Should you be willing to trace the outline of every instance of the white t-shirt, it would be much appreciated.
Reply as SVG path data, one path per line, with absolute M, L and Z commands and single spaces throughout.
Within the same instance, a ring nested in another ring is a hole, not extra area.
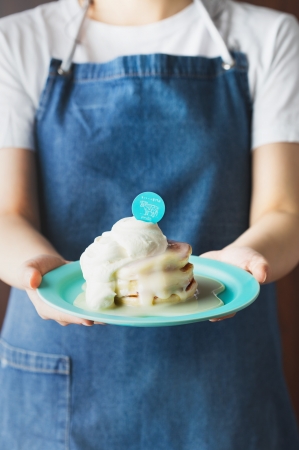
M 267 143 L 278 142 L 299 142 L 299 29 L 297 21 L 293 16 L 242 3 L 235 3 L 230 0 L 204 0 L 206 7 L 229 48 L 241 51 L 247 55 L 249 63 L 249 85 L 253 103 L 252 149 Z M 51 57 L 62 59 L 68 54 L 77 30 L 82 10 L 77 0 L 60 0 L 0 20 L 0 148 L 11 147 L 34 149 L 33 131 L 35 114 L 47 76 Z M 165 53 L 174 55 L 215 57 L 220 55 L 219 49 L 207 30 L 205 22 L 195 4 L 192 4 L 177 14 L 159 22 L 143 26 L 113 26 L 86 19 L 73 61 L 78 63 L 93 62 L 106 62 L 119 56 L 137 54 Z

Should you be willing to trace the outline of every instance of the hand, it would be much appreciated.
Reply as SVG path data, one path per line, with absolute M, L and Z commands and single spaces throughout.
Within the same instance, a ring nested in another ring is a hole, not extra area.
M 27 261 L 19 268 L 19 277 L 21 282 L 21 286 L 25 289 L 37 312 L 42 319 L 47 320 L 51 319 L 59 323 L 60 325 L 65 326 L 71 324 L 80 324 L 88 326 L 92 326 L 95 322 L 63 313 L 53 308 L 44 302 L 38 295 L 36 291 L 42 280 L 42 276 L 48 272 L 67 263 L 67 262 L 58 256 L 46 255 L 41 255 L 33 259 Z
M 268 275 L 269 269 L 269 265 L 266 259 L 259 253 L 249 247 L 239 247 L 229 246 L 219 251 L 212 251 L 199 255 L 204 258 L 212 259 L 231 264 L 239 267 L 247 271 L 253 275 L 260 284 L 265 283 Z M 236 314 L 232 314 L 218 319 L 211 319 L 210 322 L 215 322 L 227 319 L 232 317 Z

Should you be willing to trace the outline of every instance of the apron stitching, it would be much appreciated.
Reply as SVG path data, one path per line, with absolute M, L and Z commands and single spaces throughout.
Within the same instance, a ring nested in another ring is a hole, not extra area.
M 71 407 L 70 396 L 71 398 L 70 391 L 70 376 L 67 377 L 66 390 L 66 400 L 67 404 L 66 409 L 66 418 L 65 437 L 65 450 L 69 450 L 70 438 L 70 419 Z
M 46 104 L 47 106 L 49 96 L 55 81 L 55 78 L 49 77 L 47 81 L 47 83 L 43 92 L 40 98 L 40 101 L 38 109 L 36 113 L 36 119 L 40 121 L 46 109 Z
M 1 362 L 8 366 L 15 367 L 13 368 L 18 368 L 31 372 L 38 373 L 36 372 L 41 373 L 58 374 L 67 375 L 70 373 L 67 371 L 57 370 L 47 369 L 31 368 L 27 366 L 19 364 L 14 363 L 10 361 L 5 358 L 1 358 Z
M 200 79 L 213 79 L 217 77 L 225 74 L 224 69 L 212 75 L 196 74 L 185 74 L 161 73 L 144 73 L 142 74 L 136 73 L 118 74 L 109 76 L 97 77 L 99 78 L 74 79 L 74 84 L 83 84 L 89 82 L 104 80 L 111 80 L 123 78 L 128 78 L 132 77 L 136 78 L 151 77 L 160 77 L 177 78 L 175 79 L 182 78 L 186 78 L 191 79 L 189 78 Z M 240 69 L 240 71 L 246 71 L 246 69 Z
M 39 352 L 29 351 L 31 350 L 25 350 L 21 348 L 17 347 L 13 347 L 5 342 L 3 339 L 0 339 L 1 346 L 2 345 L 11 351 L 15 351 L 15 350 L 19 353 L 30 354 L 36 356 L 44 356 L 48 358 L 52 358 L 55 359 L 59 358 L 63 360 L 67 363 L 69 362 L 69 358 L 64 355 L 56 354 L 51 354 Z

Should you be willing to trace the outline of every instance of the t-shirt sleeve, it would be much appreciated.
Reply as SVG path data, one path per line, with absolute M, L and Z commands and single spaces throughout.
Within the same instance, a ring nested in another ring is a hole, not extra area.
M 257 63 L 260 64 L 258 74 L 253 109 L 253 122 L 252 145 L 253 149 L 265 144 L 277 142 L 299 142 L 299 28 L 297 20 L 292 16 L 284 14 L 280 14 L 270 30 L 265 30 L 265 40 L 260 61 Z
M 22 62 L 22 58 L 31 57 L 22 53 L 22 42 L 18 41 L 14 41 L 14 49 L 5 33 L 0 28 L 0 148 L 22 148 L 34 150 L 34 131 L 35 107 L 24 85 L 24 78 L 21 73 Z M 19 50 L 19 54 L 16 52 L 15 45 Z

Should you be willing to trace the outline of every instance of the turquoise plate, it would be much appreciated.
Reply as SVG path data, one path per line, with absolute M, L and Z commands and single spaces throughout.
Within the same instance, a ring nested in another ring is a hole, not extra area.
M 45 275 L 39 288 L 38 293 L 41 298 L 52 307 L 69 314 L 98 322 L 103 322 L 116 325 L 146 327 L 161 326 L 170 326 L 186 324 L 222 317 L 236 312 L 248 306 L 257 298 L 260 289 L 259 284 L 249 273 L 235 266 L 221 262 L 195 256 L 191 256 L 190 261 L 194 266 L 194 274 L 216 280 L 224 285 L 225 290 L 216 296 L 222 300 L 224 305 L 207 311 L 177 316 L 158 316 L 136 317 L 107 314 L 85 310 L 74 306 L 73 303 L 76 298 L 82 291 L 83 279 L 79 261 L 68 264 L 54 270 Z

